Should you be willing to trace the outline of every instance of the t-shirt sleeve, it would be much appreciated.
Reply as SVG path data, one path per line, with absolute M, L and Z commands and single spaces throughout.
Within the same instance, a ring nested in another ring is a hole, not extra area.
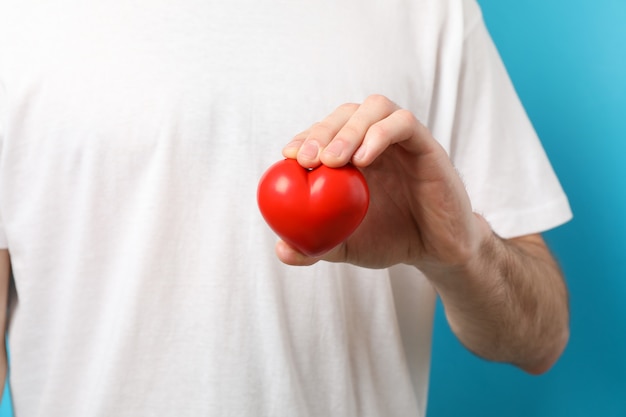
M 6 122 L 6 114 L 5 95 L 4 86 L 0 82 L 0 164 L 2 163 L 2 159 Z M 8 248 L 8 243 L 6 238 L 4 225 L 2 215 L 2 197 L 3 193 L 0 184 L 0 249 L 4 249 Z M 4 179 L 0 178 L 0 183 L 1 185 Z
M 7 249 L 8 247 L 8 243 L 5 234 L 4 225 L 2 219 L 2 215 L 0 211 L 0 249 Z
M 532 125 L 519 99 L 493 42 L 486 28 L 478 5 L 472 0 L 464 2 L 466 26 L 459 66 L 456 105 L 449 149 L 450 156 L 464 181 L 476 212 L 482 214 L 500 236 L 507 238 L 545 231 L 568 221 L 572 216 L 568 200 L 551 165 Z

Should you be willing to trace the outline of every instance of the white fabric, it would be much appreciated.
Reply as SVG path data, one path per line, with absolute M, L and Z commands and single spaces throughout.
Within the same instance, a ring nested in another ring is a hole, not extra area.
M 144 1 L 0 0 L 0 244 L 11 252 L 17 292 L 10 321 L 11 383 L 16 417 L 153 416 L 424 416 L 426 403 L 434 293 L 425 279 L 405 265 L 381 271 L 324 263 L 308 268 L 284 267 L 274 256 L 275 237 L 260 217 L 254 197 L 261 172 L 281 157 L 280 149 L 290 138 L 346 101 L 360 102 L 371 93 L 385 94 L 423 119 L 452 155 L 477 208 L 502 236 L 513 236 L 552 228 L 570 218 L 568 205 L 485 30 L 477 5 L 471 0 L 316 0 Z

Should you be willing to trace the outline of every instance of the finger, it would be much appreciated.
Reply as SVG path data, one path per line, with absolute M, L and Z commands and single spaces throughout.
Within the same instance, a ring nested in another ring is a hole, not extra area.
M 287 154 L 294 156 L 303 167 L 310 168 L 320 165 L 320 153 L 331 141 L 339 131 L 346 123 L 360 105 L 352 103 L 347 103 L 340 106 L 323 120 L 315 124 L 305 131 L 298 135 L 284 148 L 287 148 Z
M 350 161 L 354 153 L 361 145 L 370 127 L 376 123 L 388 117 L 398 108 L 397 105 L 385 97 L 380 95 L 372 95 L 365 100 L 345 123 L 323 150 L 320 156 L 321 163 L 331 167 L 337 167 L 342 166 Z
M 308 136 L 310 132 L 310 128 L 293 137 L 291 141 L 282 149 L 282 155 L 287 158 L 296 159 L 298 151 L 302 145 L 302 144 Z
M 280 261 L 288 265 L 297 266 L 309 266 L 316 263 L 321 259 L 309 257 L 298 251 L 280 239 L 276 244 L 275 249 L 276 254 Z
M 394 144 L 400 145 L 408 151 L 417 154 L 430 152 L 438 145 L 426 127 L 416 119 L 414 115 L 409 111 L 404 109 L 397 109 L 386 118 L 372 125 L 368 130 L 361 144 L 352 157 L 352 163 L 357 166 L 362 167 L 368 166 L 390 146 Z

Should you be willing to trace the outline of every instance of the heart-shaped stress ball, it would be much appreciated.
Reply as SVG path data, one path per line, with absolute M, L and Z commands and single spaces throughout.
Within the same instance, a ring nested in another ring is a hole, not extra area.
M 369 203 L 369 191 L 365 179 L 359 170 L 350 164 L 339 168 L 332 168 L 322 165 L 314 169 L 303 168 L 295 159 L 286 159 L 271 166 L 260 179 L 257 192 L 258 205 L 265 220 L 275 233 L 292 246 L 308 256 L 319 256 L 327 252 L 348 238 L 360 224 L 366 214 Z

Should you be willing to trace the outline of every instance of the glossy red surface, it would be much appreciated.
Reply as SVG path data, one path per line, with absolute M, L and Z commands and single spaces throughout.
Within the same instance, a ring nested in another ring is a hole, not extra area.
M 296 249 L 309 256 L 319 256 L 343 242 L 358 226 L 365 216 L 369 203 L 369 191 L 365 179 L 359 170 L 350 165 L 339 168 L 330 168 L 323 165 L 311 170 L 301 167 L 296 160 L 286 159 L 271 166 L 264 174 L 260 180 L 257 193 L 258 206 L 265 220 L 275 233 Z

